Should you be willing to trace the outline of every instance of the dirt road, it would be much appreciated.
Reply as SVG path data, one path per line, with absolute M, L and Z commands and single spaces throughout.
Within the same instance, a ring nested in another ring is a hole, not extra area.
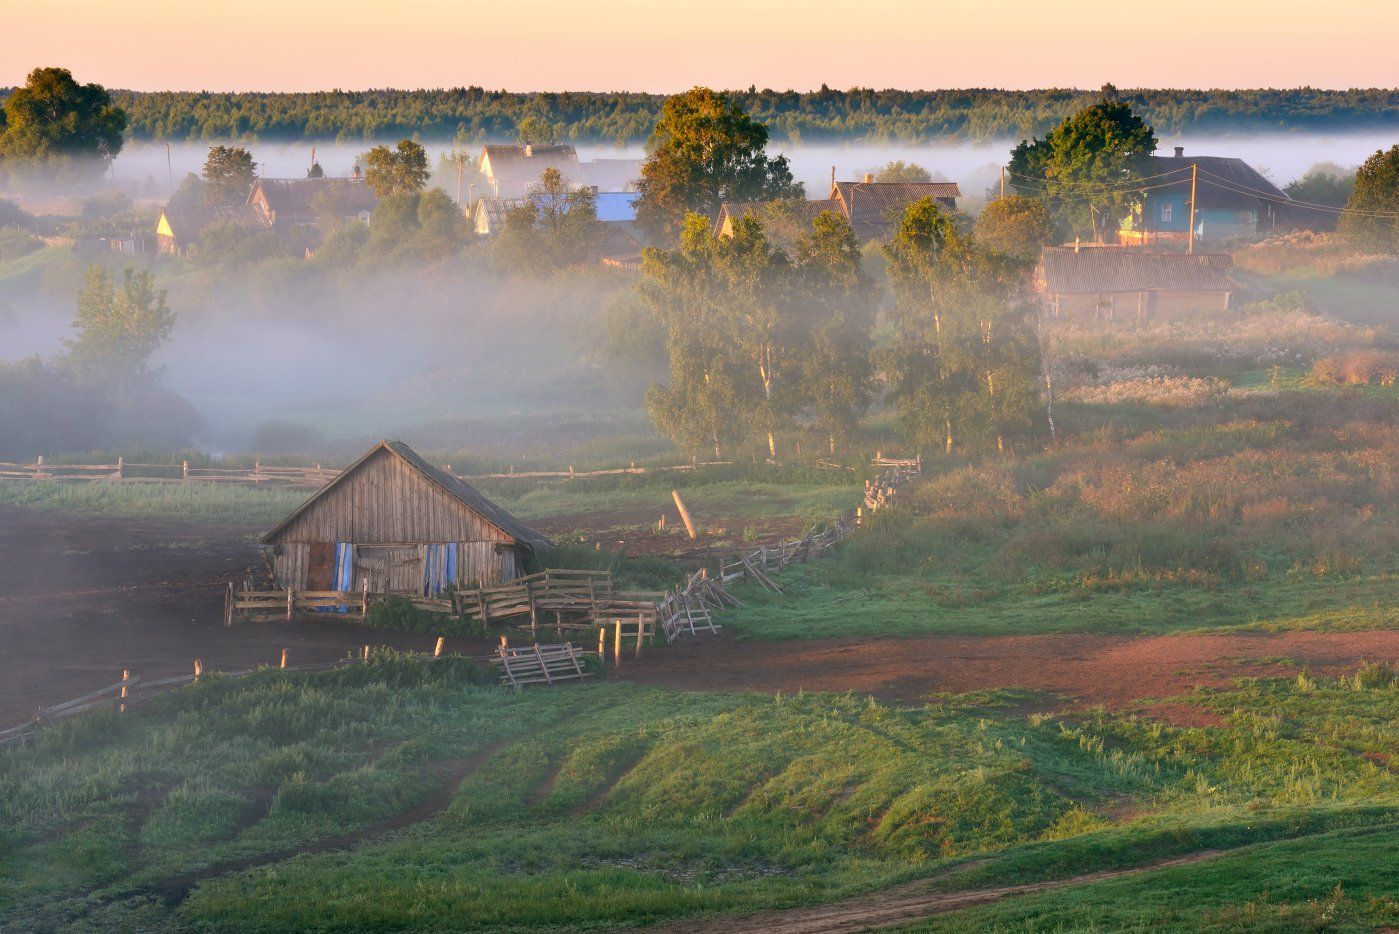
M 1067 887 L 1104 881 L 1202 861 L 1220 855 L 1220 851 L 1209 850 L 1133 868 L 1101 871 L 1063 879 L 1017 885 L 949 892 L 929 892 L 931 879 L 923 879 L 861 897 L 808 908 L 763 912 L 752 915 L 658 926 L 647 929 L 658 934 L 725 934 L 745 932 L 763 932 L 767 934 L 835 934 L 878 929 L 990 903 L 1011 897 L 1030 895 Z
M 1317 675 L 1351 671 L 1363 661 L 1399 662 L 1399 630 L 1353 632 L 1244 632 L 1231 634 L 1136 637 L 1075 634 L 993 637 L 932 636 L 903 638 L 827 639 L 771 643 L 707 637 L 683 641 L 629 665 L 626 658 L 619 675 L 625 680 L 689 690 L 860 691 L 899 703 L 920 702 L 935 692 L 962 692 L 995 687 L 1019 687 L 1063 696 L 1080 706 L 1101 705 L 1120 710 L 1145 709 L 1185 726 L 1209 723 L 1210 713 L 1192 707 L 1147 705 L 1146 700 L 1183 694 L 1196 685 L 1225 686 L 1238 677 L 1291 675 L 1305 669 Z
M 66 512 L 0 508 L 0 728 L 24 720 L 42 705 L 52 705 L 118 680 L 123 669 L 147 679 L 188 673 L 197 657 L 210 670 L 238 670 L 277 661 L 283 647 L 294 665 L 337 660 L 368 643 L 421 650 L 432 647 L 433 637 L 379 631 L 340 621 L 241 624 L 229 630 L 222 625 L 224 584 L 260 561 L 253 541 L 260 527 L 81 516 Z M 489 651 L 483 640 L 448 640 L 449 651 Z

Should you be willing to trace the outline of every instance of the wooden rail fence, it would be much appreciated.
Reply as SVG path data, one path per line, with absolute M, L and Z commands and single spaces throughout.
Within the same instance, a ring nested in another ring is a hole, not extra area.
M 217 484 L 234 484 L 271 487 L 318 488 L 338 476 L 339 470 L 320 467 L 271 467 L 257 463 L 251 468 L 215 467 L 211 468 L 191 467 L 187 461 L 177 464 L 152 464 L 130 463 L 121 458 L 114 464 L 64 464 L 48 463 L 41 457 L 28 464 L 0 462 L 0 480 L 45 480 L 114 482 Z
M 177 464 L 128 463 L 121 457 L 113 464 L 60 464 L 47 461 L 41 456 L 31 463 L 0 462 L 0 480 L 42 480 L 159 483 L 227 484 L 310 489 L 319 488 L 339 476 L 341 470 L 320 466 L 266 466 L 257 461 L 252 468 L 222 467 L 191 467 L 187 460 Z M 583 471 L 515 471 L 468 474 L 454 474 L 449 464 L 442 468 L 462 480 L 555 479 L 582 479 L 612 476 L 695 471 L 700 468 L 732 465 L 732 461 L 709 461 L 668 466 L 631 466 Z M 895 466 L 918 463 L 886 458 L 878 453 L 871 463 L 874 467 Z M 819 460 L 816 466 L 854 471 L 859 469 Z

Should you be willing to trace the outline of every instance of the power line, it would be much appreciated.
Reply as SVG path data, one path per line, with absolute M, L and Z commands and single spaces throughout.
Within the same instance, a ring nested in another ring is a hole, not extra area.
M 1206 183 L 1225 190 L 1253 196 L 1262 200 L 1286 206 L 1291 206 L 1333 213 L 1382 218 L 1399 218 L 1399 212 L 1375 211 L 1366 211 L 1302 201 L 1290 198 L 1284 195 L 1280 198 L 1276 195 L 1256 189 L 1201 169 L 1201 174 L 1208 177 Z

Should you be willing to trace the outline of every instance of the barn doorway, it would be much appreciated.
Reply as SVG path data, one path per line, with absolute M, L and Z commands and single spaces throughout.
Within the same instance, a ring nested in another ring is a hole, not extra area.
M 357 549 L 355 568 L 355 581 L 366 581 L 369 592 L 417 592 L 421 590 L 424 577 L 422 553 L 418 545 L 360 545 Z

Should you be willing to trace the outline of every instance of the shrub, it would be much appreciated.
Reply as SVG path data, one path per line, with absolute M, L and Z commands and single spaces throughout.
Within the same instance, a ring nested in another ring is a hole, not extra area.
M 1312 375 L 1317 382 L 1340 385 L 1371 385 L 1394 386 L 1399 372 L 1399 355 L 1377 350 L 1362 350 L 1320 358 L 1313 364 Z

